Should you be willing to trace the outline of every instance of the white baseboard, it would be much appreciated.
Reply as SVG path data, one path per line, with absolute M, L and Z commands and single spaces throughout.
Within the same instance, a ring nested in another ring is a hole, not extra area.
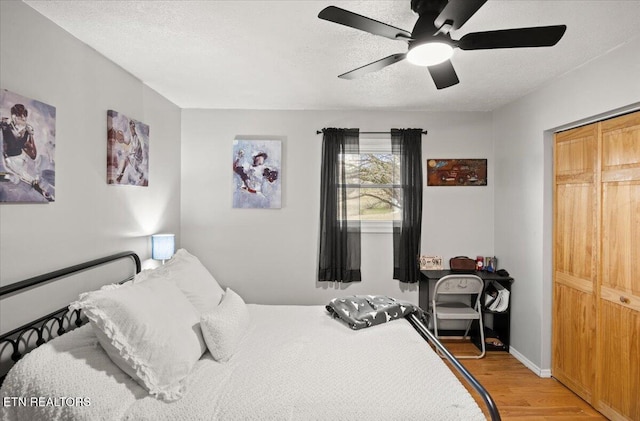
M 520 353 L 514 348 L 511 345 L 509 350 L 510 354 L 514 356 L 518 360 L 537 375 L 542 378 L 551 378 L 551 369 L 542 369 L 533 363 L 522 354 Z

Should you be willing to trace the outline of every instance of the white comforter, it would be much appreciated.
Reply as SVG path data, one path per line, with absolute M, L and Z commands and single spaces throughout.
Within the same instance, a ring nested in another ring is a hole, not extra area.
M 251 325 L 238 350 L 227 363 L 217 363 L 206 352 L 187 379 L 187 393 L 180 401 L 168 403 L 156 400 L 111 362 L 88 325 L 66 334 L 35 350 L 14 366 L 3 384 L 1 397 L 54 398 L 50 405 L 38 406 L 3 405 L 0 414 L 2 420 L 206 420 L 476 420 L 485 419 L 474 400 L 441 360 L 405 320 L 398 320 L 355 332 L 329 316 L 322 306 L 272 306 L 250 305 Z M 77 397 L 74 406 L 63 404 L 62 397 Z

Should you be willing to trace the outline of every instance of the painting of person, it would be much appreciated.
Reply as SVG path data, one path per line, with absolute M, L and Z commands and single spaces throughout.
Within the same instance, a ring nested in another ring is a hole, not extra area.
M 0 139 L 3 160 L 0 164 L 0 202 L 53 202 L 55 198 L 55 162 L 54 158 L 55 138 L 55 107 L 11 92 L 3 89 L 0 93 Z
M 108 184 L 132 185 L 137 186 L 148 186 L 148 164 L 149 130 L 148 125 L 129 118 L 110 109 L 107 114 L 107 180 Z
M 232 166 L 234 174 L 234 189 L 233 208 L 281 208 L 280 161 L 281 148 L 280 141 L 259 141 L 237 140 L 234 143 L 234 158 Z

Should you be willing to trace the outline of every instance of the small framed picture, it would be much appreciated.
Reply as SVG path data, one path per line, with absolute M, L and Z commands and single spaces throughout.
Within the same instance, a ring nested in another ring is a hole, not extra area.
M 420 270 L 443 270 L 443 263 L 442 256 L 420 256 Z
M 487 186 L 487 159 L 427 159 L 427 186 Z

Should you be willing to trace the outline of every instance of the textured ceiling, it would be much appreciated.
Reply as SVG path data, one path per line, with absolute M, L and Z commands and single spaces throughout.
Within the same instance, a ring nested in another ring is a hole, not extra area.
M 366 109 L 446 111 L 451 110 L 490 111 L 511 102 L 635 37 L 640 36 L 640 0 L 489 0 L 460 30 L 452 32 L 452 38 L 457 39 L 470 32 L 531 26 L 565 24 L 569 29 L 555 47 L 472 51 L 457 50 L 452 59 L 461 83 L 438 92 L 425 69 L 404 61 L 355 80 L 338 80 L 337 75 L 394 53 L 406 52 L 406 43 L 379 37 L 319 19 L 317 15 L 325 6 L 332 5 L 411 31 L 417 17 L 410 9 L 410 0 L 322 1 L 302 0 L 257 1 L 116 1 L 58 1 L 24 0 L 27 4 L 70 33 L 131 73 L 181 108 L 276 109 Z

